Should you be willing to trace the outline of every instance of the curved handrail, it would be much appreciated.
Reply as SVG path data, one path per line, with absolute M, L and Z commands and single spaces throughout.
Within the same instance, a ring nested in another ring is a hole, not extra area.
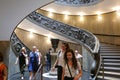
M 95 35 L 94 35 L 90 32 L 86 30 L 74 27 L 67 24 L 65 24 L 61 22 L 51 19 L 41 14 L 34 11 L 35 12 L 33 12 L 26 18 L 29 20 L 46 29 L 58 34 L 68 38 L 77 42 L 86 47 L 93 53 L 98 53 L 99 47 L 99 41 L 96 37 Z
M 23 43 L 17 36 L 15 32 L 13 32 L 10 39 L 10 42 L 12 49 L 14 52 L 16 56 L 20 53 L 22 47 L 25 47 L 26 49 L 27 54 L 29 54 L 31 51 L 27 46 L 23 44 Z
M 36 78 L 37 76 L 40 71 L 41 71 L 41 79 L 40 80 L 42 80 L 42 76 L 43 70 L 43 65 L 41 63 L 35 75 L 32 79 L 32 80 L 36 80 L 34 79 L 39 80 L 37 79 Z
M 38 73 L 41 72 L 41 77 L 40 75 L 41 79 L 39 80 L 42 80 L 42 73 L 43 65 L 41 63 L 35 75 L 32 80 L 34 80 L 36 78 Z M 19 72 L 18 72 L 14 74 L 9 77 L 8 80 L 10 80 L 16 75 L 21 73 Z M 27 70 L 24 72 L 28 72 L 28 70 Z M 38 80 L 38 79 L 37 78 L 37 80 Z
M 93 76 L 93 80 L 95 80 L 97 77 L 99 73 L 100 67 L 101 69 L 102 59 L 101 54 L 97 54 L 96 58 L 95 58 L 97 69 L 95 71 L 95 75 Z
M 76 6 L 74 7 L 79 6 L 87 6 L 94 5 L 104 0 L 55 0 L 55 3 L 60 5 L 69 6 Z

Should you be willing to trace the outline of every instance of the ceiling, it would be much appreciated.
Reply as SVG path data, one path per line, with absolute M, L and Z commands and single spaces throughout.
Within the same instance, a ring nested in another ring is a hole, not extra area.
M 65 14 L 66 11 L 66 14 L 71 15 L 81 15 L 79 14 L 83 13 L 83 15 L 94 15 L 99 12 L 102 13 L 106 13 L 114 11 L 116 7 L 120 9 L 120 0 L 104 0 L 94 5 L 86 6 L 75 7 L 71 6 L 67 6 L 61 5 L 54 3 L 54 2 L 47 5 L 41 8 L 42 9 L 48 11 L 55 12 L 53 13 Z
M 49 11 L 47 10 L 51 9 L 55 9 L 54 10 L 55 13 L 64 14 L 61 12 L 68 11 L 72 14 L 70 15 L 78 15 L 79 12 L 82 11 L 86 13 L 86 15 L 95 15 L 97 11 L 102 11 L 100 12 L 107 13 L 113 11 L 114 6 L 115 7 L 119 7 L 120 5 L 120 0 L 103 0 L 103 1 L 95 5 L 83 7 L 71 7 L 60 5 L 54 4 L 56 3 L 51 3 L 41 8 L 41 9 Z M 26 19 L 24 19 L 18 26 L 18 27 L 28 31 L 34 30 L 32 31 L 38 34 L 40 34 L 46 36 L 51 36 L 52 38 L 56 38 L 67 41 L 72 42 L 74 42 L 66 38 L 56 34 L 52 32 L 42 28 L 42 27 L 37 26 L 36 24 L 32 23 Z

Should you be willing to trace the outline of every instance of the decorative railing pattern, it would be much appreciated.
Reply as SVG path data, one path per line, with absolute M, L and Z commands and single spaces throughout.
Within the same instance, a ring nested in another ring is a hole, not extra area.
M 68 38 L 77 42 L 85 46 L 90 49 L 91 52 L 93 53 L 97 53 L 99 49 L 99 42 L 97 38 L 91 33 L 85 30 L 81 29 L 68 25 L 61 22 L 59 22 L 55 20 L 49 18 L 41 14 L 36 12 L 32 12 L 27 18 L 28 19 L 31 21 L 31 19 L 33 23 L 33 20 L 36 24 L 42 27 L 58 34 Z
M 14 52 L 16 56 L 20 53 L 22 47 L 25 47 L 26 49 L 27 54 L 29 54 L 31 50 L 26 47 L 20 40 L 15 33 L 14 31 L 11 36 L 11 40 L 10 38 L 11 41 L 10 42 L 12 49 Z
M 104 0 L 55 0 L 55 3 L 68 6 L 87 6 L 96 4 Z

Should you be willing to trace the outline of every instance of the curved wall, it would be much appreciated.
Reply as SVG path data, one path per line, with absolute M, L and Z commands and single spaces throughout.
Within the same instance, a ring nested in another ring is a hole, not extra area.
M 120 42 L 120 30 L 119 32 L 120 28 L 120 16 L 118 16 L 116 12 L 113 12 L 100 15 L 101 16 L 95 15 L 90 15 L 79 17 L 81 16 L 75 16 L 73 15 L 67 16 L 60 14 L 52 13 L 42 10 L 38 10 L 36 11 L 46 16 L 56 20 L 59 21 L 63 22 L 70 25 L 75 26 L 79 28 L 85 29 L 95 34 L 98 34 L 95 36 L 99 36 L 97 37 L 101 40 L 100 41 L 113 44 L 119 44 L 120 46 L 119 40 Z M 112 41 L 111 43 L 111 39 L 110 41 L 111 37 L 115 40 L 112 40 Z M 118 37 L 115 37 L 116 36 Z
M 32 46 L 37 46 L 37 47 L 41 53 L 43 57 L 42 59 L 44 62 L 44 56 L 49 48 L 53 47 L 52 46 L 49 38 L 45 36 L 34 33 L 32 34 L 33 36 L 33 38 L 30 38 L 30 32 L 19 28 L 17 28 L 16 27 L 15 32 L 18 37 L 28 48 L 32 50 Z M 68 42 L 71 49 L 76 50 L 78 50 L 82 55 L 82 49 L 81 45 L 69 42 Z M 60 48 L 62 40 L 60 40 L 58 46 L 58 47 L 56 51 L 58 51 Z

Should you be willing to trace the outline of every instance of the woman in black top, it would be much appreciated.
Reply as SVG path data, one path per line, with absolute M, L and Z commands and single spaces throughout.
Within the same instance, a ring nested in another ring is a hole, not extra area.
M 16 61 L 16 65 L 19 59 L 19 66 L 21 75 L 21 79 L 24 79 L 24 75 L 25 69 L 24 71 L 26 64 L 26 58 L 27 56 L 25 47 L 24 46 L 21 50 L 21 51 L 18 56 Z

